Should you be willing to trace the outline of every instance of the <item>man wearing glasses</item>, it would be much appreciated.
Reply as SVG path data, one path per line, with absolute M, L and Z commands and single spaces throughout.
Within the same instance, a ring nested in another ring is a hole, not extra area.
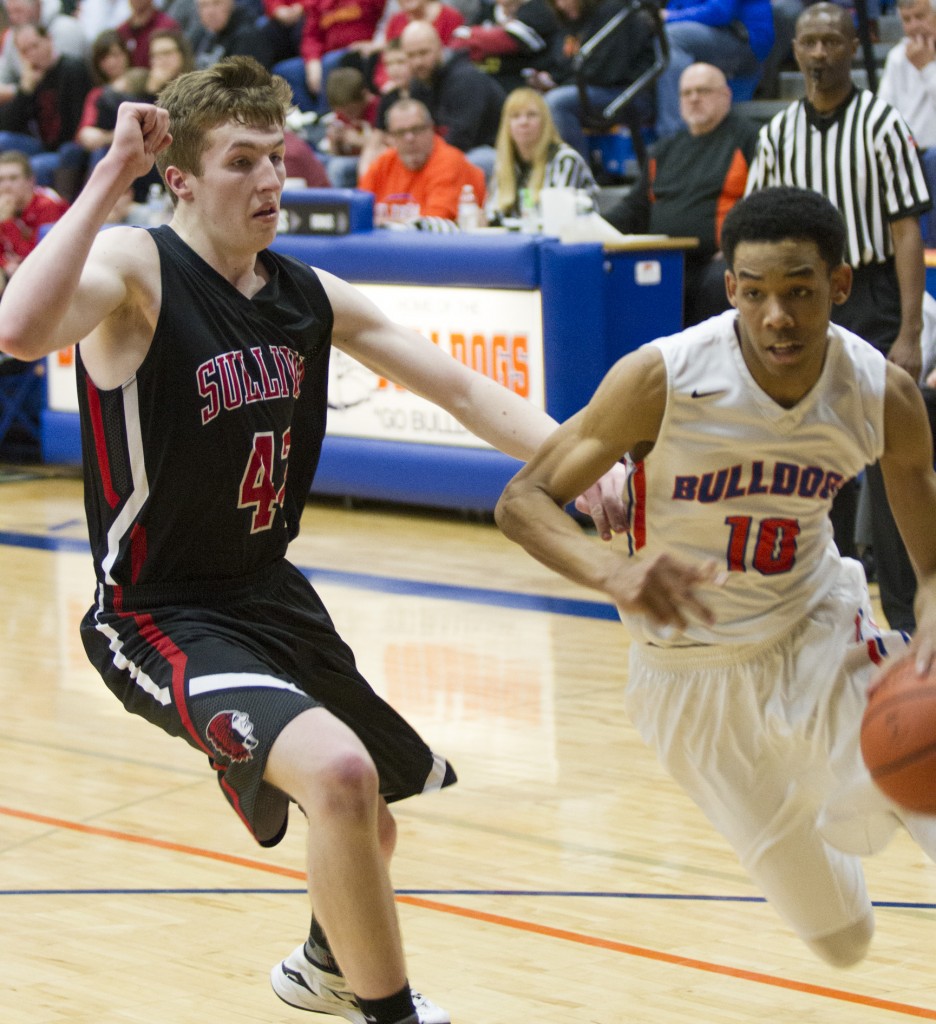
M 443 140 L 435 133 L 432 119 L 426 106 L 418 100 L 404 98 L 393 105 L 387 113 L 387 136 L 392 146 L 372 162 L 360 179 L 359 187 L 375 194 L 375 223 L 380 226 L 403 226 L 431 230 L 454 230 L 459 201 L 465 186 L 470 186 L 479 207 L 484 207 L 485 185 L 483 172 L 468 161 L 461 151 Z

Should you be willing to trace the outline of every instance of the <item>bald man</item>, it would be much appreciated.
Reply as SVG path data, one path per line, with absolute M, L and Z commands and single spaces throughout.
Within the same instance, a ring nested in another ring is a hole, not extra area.
M 426 103 L 437 127 L 444 140 L 464 152 L 470 161 L 484 170 L 486 177 L 490 177 L 494 163 L 494 145 L 505 95 L 500 85 L 492 78 L 474 66 L 465 52 L 448 51 L 442 44 L 436 29 L 428 22 L 415 21 L 408 24 L 401 35 L 401 46 L 408 60 L 414 81 L 420 83 L 423 88 L 419 95 Z
M 725 264 L 719 253 L 721 224 L 729 210 L 744 194 L 748 170 L 756 147 L 757 125 L 731 110 L 732 94 L 722 71 L 706 62 L 689 65 L 680 78 L 679 91 L 680 115 L 686 127 L 653 146 L 639 182 L 605 217 L 624 233 L 647 233 L 697 237 L 699 248 L 686 252 L 684 326 L 690 326 L 729 308 L 724 281 Z

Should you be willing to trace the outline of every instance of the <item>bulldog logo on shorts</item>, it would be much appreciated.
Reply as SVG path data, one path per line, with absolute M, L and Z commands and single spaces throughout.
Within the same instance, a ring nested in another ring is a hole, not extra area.
M 252 751 L 259 744 L 254 735 L 254 727 L 247 712 L 228 710 L 216 714 L 207 725 L 206 737 L 213 748 L 223 757 L 233 763 L 247 761 L 252 758 Z

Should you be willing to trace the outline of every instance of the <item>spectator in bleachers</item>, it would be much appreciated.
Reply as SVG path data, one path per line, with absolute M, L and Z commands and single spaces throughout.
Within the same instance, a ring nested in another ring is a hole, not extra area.
M 265 17 L 258 26 L 258 30 L 266 39 L 269 50 L 269 68 L 281 61 L 294 58 L 299 55 L 306 4 L 305 0 L 264 0 L 263 4 Z
M 196 69 L 207 67 L 226 57 L 233 56 L 252 56 L 267 68 L 272 64 L 272 54 L 268 38 L 257 28 L 257 18 L 251 8 L 234 0 L 197 0 L 199 23 L 198 29 L 191 35 L 191 39 Z
M 923 151 L 921 157 L 931 196 L 936 197 L 936 11 L 933 7 L 933 0 L 897 0 L 897 11 L 903 31 L 903 39 L 888 51 L 877 94 L 900 112 Z M 924 245 L 931 249 L 936 247 L 936 210 L 932 210 L 921 218 Z
M 720 252 L 721 225 L 728 212 L 744 194 L 748 171 L 757 146 L 758 126 L 732 110 L 732 95 L 723 72 L 711 65 L 697 62 L 684 71 L 680 80 L 680 111 L 685 128 L 656 142 L 636 184 L 606 215 L 604 219 L 624 233 L 697 237 L 699 246 L 685 252 L 684 327 L 697 323 L 729 308 L 725 286 L 725 263 Z
M 37 186 L 28 156 L 20 151 L 8 150 L 0 154 L 0 276 L 0 293 L 21 262 L 38 243 L 40 226 L 58 220 L 68 208 L 68 203 L 52 190 Z
M 562 140 L 553 122 L 547 105 L 541 94 L 532 88 L 522 87 L 511 92 L 505 101 L 496 146 L 497 156 L 490 195 L 486 207 L 488 223 L 497 225 L 509 220 L 521 221 L 525 208 L 538 214 L 541 190 L 545 187 L 562 187 L 585 191 L 595 203 L 598 197 L 598 187 L 588 165 L 579 153 Z
M 458 9 L 439 0 L 399 0 L 398 5 L 399 9 L 387 20 L 383 34 L 383 46 L 400 38 L 407 25 L 414 21 L 428 22 L 436 29 L 443 46 L 450 46 L 455 31 L 464 25 L 464 17 Z M 378 49 L 376 62 L 371 75 L 374 86 L 378 91 L 383 91 L 387 82 L 387 78 L 380 49 Z
M 104 87 L 121 77 L 132 65 L 131 54 L 124 39 L 116 29 L 106 29 L 97 35 L 92 42 L 88 59 L 94 87 L 89 94 L 88 100 L 94 100 Z
M 96 80 L 104 82 L 88 93 L 75 141 L 89 153 L 86 175 L 105 154 L 111 143 L 116 125 L 119 105 L 126 100 L 153 102 L 161 88 L 179 74 L 192 69 L 193 65 L 190 45 L 180 30 L 162 29 L 153 33 L 149 40 L 150 68 L 128 67 L 129 57 L 121 36 L 113 30 L 105 31 L 95 41 L 92 47 L 92 70 Z M 143 202 L 150 185 L 161 183 L 158 173 L 154 171 L 135 182 L 134 194 L 136 202 Z
M 485 183 L 482 171 L 467 160 L 460 150 L 448 144 L 436 134 L 428 108 L 418 100 L 402 99 L 389 110 L 387 132 L 392 146 L 374 161 L 360 179 L 359 187 L 375 195 L 375 223 L 382 226 L 406 226 L 433 231 L 456 230 L 459 199 L 465 186 L 470 185 L 480 206 L 484 203 Z
M 86 59 L 58 53 L 46 29 L 26 23 L 12 31 L 22 64 L 19 86 L 14 96 L 0 111 L 0 149 L 21 149 L 30 155 L 34 172 L 41 182 L 53 181 L 57 191 L 70 201 L 76 195 L 83 177 L 86 154 L 74 141 L 86 97 L 93 84 Z
M 918 142 L 927 148 L 936 144 L 936 11 L 931 0 L 897 0 L 897 10 L 904 36 L 888 51 L 878 88 L 878 96 L 896 107 L 910 126 Z
M 546 93 L 546 100 L 560 135 L 587 160 L 591 157 L 583 125 L 579 91 L 575 78 L 575 59 L 583 47 L 628 5 L 630 0 L 551 0 L 560 22 L 560 31 L 551 72 L 539 72 L 531 82 Z M 582 71 L 590 103 L 600 110 L 618 96 L 652 65 L 655 58 L 653 46 L 653 29 L 648 16 L 639 13 L 602 39 L 589 54 Z M 649 92 L 636 96 L 633 102 L 640 120 L 649 121 L 652 115 L 652 97 Z
M 429 96 L 428 89 L 413 81 L 409 61 L 403 51 L 401 41 L 399 37 L 387 42 L 382 51 L 382 58 L 388 82 L 378 100 L 374 127 L 365 142 L 358 160 L 358 177 L 362 174 L 374 159 L 390 146 L 385 132 L 387 111 L 399 100 L 412 97 L 428 102 Z
M 921 157 L 931 196 L 936 196 L 936 11 L 931 0 L 897 0 L 897 10 L 905 37 L 888 51 L 878 88 L 878 96 L 898 109 L 907 122 L 917 143 L 923 151 Z M 921 221 L 925 245 L 936 247 L 936 212 L 930 211 Z
M 324 156 L 324 163 L 329 180 L 336 187 L 355 187 L 358 175 L 358 161 L 375 123 L 378 99 L 369 89 L 363 73 L 356 67 L 339 67 L 332 71 L 326 83 L 327 98 L 330 109 L 325 137 L 318 147 Z
M 126 94 L 126 76 L 131 66 L 131 56 L 124 38 L 113 28 L 100 33 L 93 41 L 89 60 L 93 86 L 86 96 L 75 139 L 89 154 L 110 144 L 116 119 L 116 107 Z M 112 116 L 105 115 L 105 109 L 112 112 Z
M 291 86 L 295 102 L 302 111 L 327 112 L 327 98 L 324 86 L 329 72 L 340 65 L 349 48 L 356 44 L 372 40 L 384 10 L 386 0 L 309 0 L 304 18 L 300 46 L 300 56 L 276 63 L 273 67 L 274 72 L 284 77 Z
M 729 78 L 756 76 L 771 50 L 774 40 L 773 13 L 770 0 L 670 0 L 661 12 L 669 45 L 669 64 L 656 81 L 656 132 L 660 138 L 673 134 L 684 126 L 679 113 L 679 80 L 684 70 L 692 63 L 705 62 L 718 67 Z
M 61 14 L 56 5 L 54 14 L 44 16 L 40 0 L 6 0 L 5 4 L 7 16 L 8 28 L 0 45 L 0 104 L 6 103 L 13 98 L 19 81 L 22 66 L 20 56 L 14 41 L 14 30 L 20 26 L 29 24 L 42 26 L 46 29 L 58 53 L 81 58 L 88 53 L 88 40 L 80 23 L 73 17 Z
M 154 32 L 150 39 L 150 63 L 147 81 L 147 92 L 155 98 L 164 86 L 179 75 L 194 69 L 194 56 L 191 44 L 187 36 L 180 30 L 164 29 Z
M 484 0 L 480 23 L 458 27 L 448 45 L 454 49 L 466 49 L 473 63 L 486 73 L 495 78 L 507 93 L 524 85 L 530 71 L 551 71 L 553 62 L 556 40 L 561 30 L 554 10 L 547 0 Z
M 381 55 L 386 75 L 386 82 L 381 90 L 377 116 L 378 127 L 382 127 L 386 112 L 396 99 L 406 98 L 412 81 L 412 74 L 408 58 L 402 48 L 402 40 L 398 37 L 389 41 L 383 46 Z
M 162 29 L 180 29 L 179 24 L 168 14 L 156 7 L 154 0 L 129 0 L 131 11 L 129 18 L 117 26 L 117 30 L 126 43 L 131 56 L 132 66 L 149 68 L 149 52 L 150 38 L 155 31 Z
M 494 147 L 505 95 L 500 85 L 475 67 L 464 53 L 458 53 L 445 49 L 435 28 L 426 22 L 410 22 L 401 35 L 401 44 L 409 62 L 414 85 L 418 82 L 425 91 L 426 102 L 439 133 L 449 144 L 463 151 L 469 159 L 483 170 L 487 179 L 493 171 L 495 155 Z

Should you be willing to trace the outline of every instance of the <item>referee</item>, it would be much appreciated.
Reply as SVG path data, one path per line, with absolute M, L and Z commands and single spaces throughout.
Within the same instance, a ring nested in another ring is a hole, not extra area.
M 847 258 L 854 270 L 854 282 L 849 300 L 832 310 L 832 320 L 862 336 L 919 381 L 922 360 L 920 343 L 925 272 L 919 216 L 933 207 L 917 151 L 908 127 L 895 109 L 866 90 L 856 89 L 851 79 L 851 66 L 859 44 L 849 11 L 829 2 L 808 7 L 797 20 L 793 51 L 805 81 L 805 98 L 790 105 L 762 128 L 747 183 L 746 192 L 777 185 L 797 186 L 822 193 L 840 210 L 847 227 Z M 865 475 L 871 509 L 871 532 L 882 605 L 890 627 L 912 632 L 915 626 L 913 603 L 917 581 L 890 512 L 879 466 L 869 466 Z M 854 551 L 854 489 L 849 510 L 846 493 L 835 509 L 836 540 L 844 555 Z

